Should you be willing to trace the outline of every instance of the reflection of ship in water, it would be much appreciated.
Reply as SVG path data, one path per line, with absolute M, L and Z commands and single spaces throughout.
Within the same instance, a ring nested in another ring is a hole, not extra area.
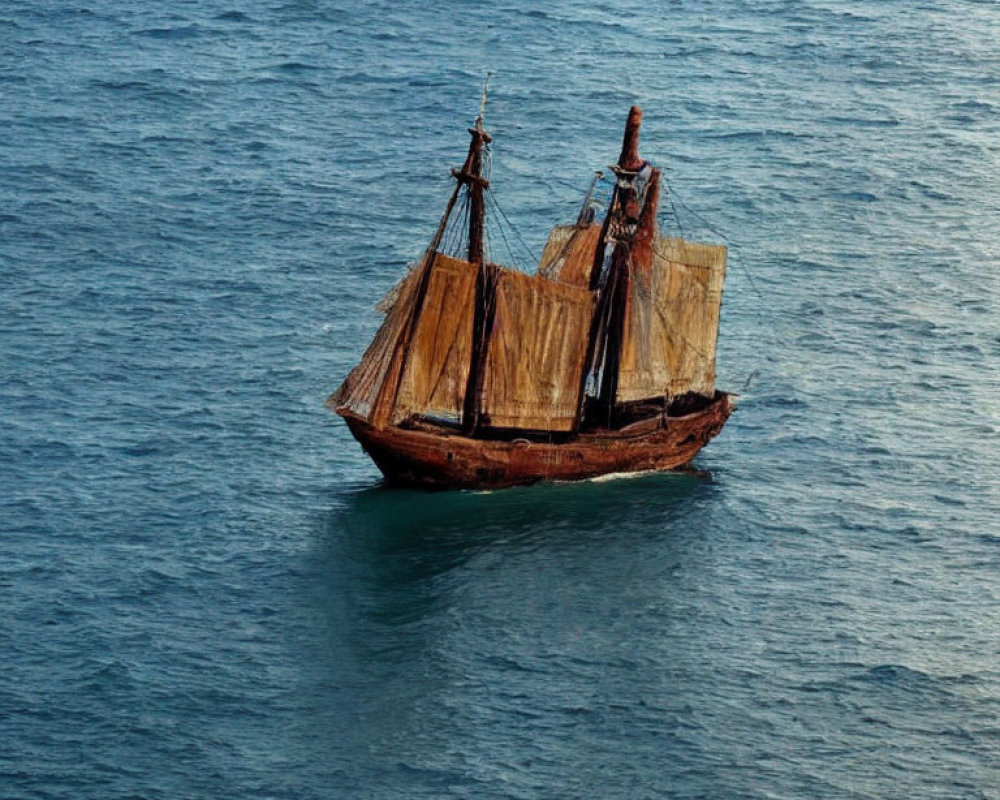
M 687 464 L 722 427 L 731 412 L 730 396 L 715 389 L 715 351 L 726 256 L 725 248 L 661 236 L 656 229 L 661 173 L 637 155 L 641 111 L 633 106 L 628 119 L 614 187 L 602 221 L 596 221 L 591 190 L 575 225 L 554 228 L 534 277 L 490 261 L 485 216 L 490 138 L 477 118 L 465 164 L 453 172 L 457 183 L 439 226 L 423 258 L 385 300 L 386 319 L 362 359 L 327 403 L 342 417 L 390 483 L 438 488 L 491 488 L 549 480 L 573 480 L 611 473 L 671 469 Z

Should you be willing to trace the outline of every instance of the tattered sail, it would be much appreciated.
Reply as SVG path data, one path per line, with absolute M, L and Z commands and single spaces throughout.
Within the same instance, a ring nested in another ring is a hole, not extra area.
M 412 283 L 419 280 L 420 269 L 423 265 L 423 259 L 413 263 L 409 266 L 405 275 L 401 278 L 390 288 L 376 305 L 375 310 L 383 314 L 387 314 L 398 301 L 407 283 Z
M 472 263 L 438 254 L 434 261 L 418 319 L 411 337 L 393 412 L 393 421 L 398 422 L 414 414 L 458 422 L 462 411 L 471 353 L 473 304 L 477 267 Z
M 339 412 L 345 411 L 367 420 L 371 419 L 386 382 L 395 383 L 397 376 L 392 375 L 394 364 L 397 371 L 401 365 L 398 352 L 412 322 L 420 280 L 428 266 L 426 258 L 402 281 L 395 287 L 396 295 L 391 305 L 385 309 L 386 318 L 358 364 L 327 401 L 327 406 Z
M 652 268 L 646 273 L 637 269 L 631 283 L 617 389 L 617 402 L 630 402 L 659 396 L 670 398 L 691 392 L 707 397 L 713 396 L 715 389 L 715 355 L 726 260 L 726 247 L 688 242 L 682 239 L 657 236 L 653 248 Z
M 726 257 L 726 248 L 658 235 L 655 222 L 659 180 L 658 173 L 650 180 L 651 189 L 630 250 L 625 313 L 621 333 L 615 403 L 627 403 L 656 398 L 670 399 L 690 392 L 711 398 L 715 390 L 715 354 Z M 547 278 L 587 287 L 602 227 L 596 223 L 583 226 L 556 226 L 549 235 L 538 271 Z M 606 329 L 598 327 L 597 336 L 607 335 Z
M 447 420 L 457 420 L 461 414 L 471 348 L 472 297 L 475 284 L 476 268 L 474 264 L 437 253 L 432 256 L 429 265 L 421 264 L 394 288 L 396 299 L 386 310 L 386 319 L 358 365 L 327 403 L 333 407 L 350 411 L 360 417 L 374 421 L 378 404 L 386 408 L 387 422 L 396 423 L 415 413 Z
M 582 226 L 557 226 L 551 231 L 540 260 L 538 273 L 548 279 L 580 287 L 588 287 L 596 249 L 601 233 L 601 226 L 598 222 Z
M 594 298 L 593 292 L 504 269 L 497 284 L 494 326 L 487 351 L 481 406 L 488 427 L 521 428 L 544 431 L 572 431 L 577 418 L 579 374 L 582 368 Z M 331 404 L 370 419 L 378 395 L 390 381 L 394 347 L 404 347 L 405 351 L 391 413 L 392 424 L 414 415 L 453 421 L 460 421 L 471 357 L 472 313 L 477 267 L 472 263 L 437 254 L 432 262 L 419 308 L 414 307 L 422 270 L 417 270 L 399 285 L 397 299 L 387 311 L 386 320 L 359 365 L 331 399 Z M 407 332 L 408 317 L 413 317 L 412 330 Z
M 482 412 L 491 428 L 519 428 L 543 431 L 571 431 L 577 420 L 579 382 L 587 345 L 587 335 L 595 298 L 590 291 L 505 269 L 498 282 L 494 325 L 488 349 L 482 399 Z

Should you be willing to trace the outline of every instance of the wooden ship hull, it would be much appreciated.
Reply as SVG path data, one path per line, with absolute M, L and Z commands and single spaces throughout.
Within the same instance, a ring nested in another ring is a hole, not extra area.
M 730 395 L 720 392 L 706 408 L 680 417 L 654 416 L 631 423 L 617 430 L 599 429 L 583 431 L 568 441 L 554 442 L 524 438 L 502 439 L 469 438 L 451 427 L 426 421 L 411 423 L 410 427 L 393 426 L 379 429 L 362 418 L 346 412 L 342 414 L 350 430 L 392 486 L 432 489 L 492 489 L 550 481 L 578 481 L 609 474 L 672 470 L 687 465 L 710 440 L 719 433 L 734 407 Z
M 489 188 L 489 135 L 482 127 L 485 94 L 464 165 L 452 173 L 457 183 L 425 255 L 379 305 L 386 318 L 360 361 L 328 401 L 391 484 L 422 487 L 487 489 L 546 481 L 571 481 L 608 474 L 673 469 L 685 465 L 720 431 L 732 409 L 731 397 L 715 388 L 715 354 L 726 257 L 726 248 L 659 234 L 657 218 L 661 172 L 637 154 L 641 110 L 632 107 L 607 201 L 596 197 L 604 172 L 597 172 L 575 224 L 554 227 L 534 275 L 494 262 L 489 242 L 508 238 L 491 235 L 485 211 Z

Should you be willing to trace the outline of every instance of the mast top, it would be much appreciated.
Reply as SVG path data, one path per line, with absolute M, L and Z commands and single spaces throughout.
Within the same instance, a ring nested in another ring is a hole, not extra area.
M 480 109 L 475 121 L 476 130 L 483 131 L 483 123 L 487 101 L 488 85 L 491 73 L 487 71 L 484 81 Z
M 643 163 L 638 153 L 639 134 L 642 117 L 642 110 L 637 106 L 633 105 L 630 109 L 624 135 L 621 153 L 619 159 L 618 166 L 625 170 L 634 171 L 640 169 Z

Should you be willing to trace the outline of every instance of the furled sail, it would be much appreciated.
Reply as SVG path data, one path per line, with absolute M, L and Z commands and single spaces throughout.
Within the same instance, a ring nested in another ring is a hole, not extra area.
M 539 274 L 547 278 L 580 287 L 588 287 L 596 249 L 600 237 L 601 226 L 598 222 L 582 226 L 557 226 L 553 228 L 543 251 L 538 270 Z
M 654 242 L 651 269 L 633 271 L 628 300 L 617 389 L 617 402 L 629 402 L 654 397 L 672 397 L 692 392 L 711 398 L 715 390 L 715 354 L 726 259 L 726 248 L 656 235 Z
M 497 285 L 494 325 L 488 348 L 481 406 L 484 417 L 492 427 L 555 431 L 571 431 L 576 423 L 580 377 L 587 348 L 587 335 L 593 310 L 594 297 L 591 291 L 510 270 L 503 270 Z

